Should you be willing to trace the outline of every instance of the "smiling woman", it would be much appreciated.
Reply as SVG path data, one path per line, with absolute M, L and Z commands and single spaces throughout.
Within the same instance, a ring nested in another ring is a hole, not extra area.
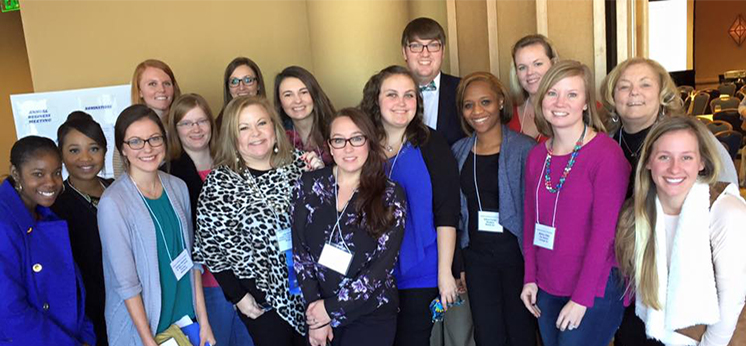
M 78 111 L 70 114 L 65 122 L 58 128 L 57 137 L 64 165 L 70 175 L 64 183 L 63 191 L 51 209 L 69 224 L 69 234 L 73 257 L 81 272 L 86 291 L 86 314 L 93 322 L 97 338 L 96 345 L 108 345 L 104 313 L 105 289 L 101 243 L 97 221 L 97 209 L 100 198 L 106 188 L 112 183 L 111 179 L 101 179 L 98 175 L 103 168 L 107 144 L 105 136 L 99 124 L 95 122 L 89 114 Z
M 84 308 L 85 295 L 82 280 L 71 255 L 67 224 L 56 216 L 49 208 L 55 201 L 62 188 L 62 167 L 60 155 L 54 142 L 47 138 L 30 136 L 17 140 L 11 150 L 11 176 L 0 185 L 0 294 L 3 298 L 0 302 L 0 340 L 29 345 L 67 344 L 72 345 L 93 345 L 96 341 L 92 325 L 85 315 Z
M 143 105 L 134 105 L 125 109 L 117 119 L 115 126 L 115 145 L 125 164 L 126 170 L 104 193 L 99 204 L 98 223 L 100 227 L 106 285 L 106 319 L 110 345 L 116 346 L 143 345 L 155 345 L 155 335 L 164 331 L 184 316 L 198 320 L 201 342 L 215 343 L 205 309 L 199 266 L 193 266 L 191 261 L 192 231 L 191 209 L 186 184 L 181 180 L 158 170 L 166 155 L 168 145 L 165 140 L 165 129 L 160 119 L 153 110 Z

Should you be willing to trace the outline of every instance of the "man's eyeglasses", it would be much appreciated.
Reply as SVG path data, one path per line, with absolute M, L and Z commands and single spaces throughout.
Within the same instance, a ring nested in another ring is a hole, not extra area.
M 136 137 L 128 140 L 124 142 L 132 149 L 137 150 L 144 148 L 146 142 L 152 147 L 159 147 L 163 145 L 165 140 L 165 137 L 161 135 L 156 135 L 147 139 L 143 139 Z
M 343 138 L 332 138 L 328 140 L 330 146 L 335 149 L 342 149 L 349 143 L 353 147 L 360 147 L 364 145 L 367 141 L 367 137 L 363 135 L 358 135 L 347 139 Z
M 234 77 L 229 80 L 229 87 L 234 88 L 238 87 L 242 81 L 244 85 L 248 86 L 252 85 L 256 82 L 257 78 L 255 77 L 250 76 L 246 76 L 242 78 L 238 78 Z
M 442 48 L 442 44 L 438 41 L 434 41 L 424 45 L 418 42 L 410 43 L 407 45 L 410 51 L 414 53 L 419 53 L 424 52 L 422 51 L 427 48 L 428 52 L 437 52 L 441 50 Z

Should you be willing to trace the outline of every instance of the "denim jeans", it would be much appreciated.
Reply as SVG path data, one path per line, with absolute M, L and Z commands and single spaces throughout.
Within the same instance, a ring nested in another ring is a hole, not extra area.
M 253 342 L 245 326 L 238 316 L 231 303 L 227 301 L 220 287 L 204 287 L 204 293 L 205 303 L 209 321 L 218 346 L 254 346 Z
M 542 313 L 539 319 L 539 328 L 545 346 L 569 346 L 573 345 L 592 346 L 607 346 L 611 341 L 622 320 L 624 310 L 623 301 L 624 289 L 619 277 L 618 270 L 613 268 L 609 276 L 605 290 L 604 297 L 595 299 L 593 307 L 587 309 L 577 329 L 571 330 L 567 329 L 563 332 L 556 327 L 556 322 L 562 309 L 570 299 L 569 297 L 554 296 L 540 289 L 538 293 L 537 304 Z

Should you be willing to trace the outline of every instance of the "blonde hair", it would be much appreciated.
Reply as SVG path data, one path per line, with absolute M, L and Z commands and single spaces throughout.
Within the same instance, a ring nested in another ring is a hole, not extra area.
M 559 55 L 553 44 L 546 36 L 539 34 L 534 34 L 525 36 L 518 40 L 512 48 L 511 53 L 512 58 L 509 77 L 509 86 L 515 105 L 522 105 L 528 98 L 528 92 L 525 91 L 521 85 L 518 79 L 515 60 L 515 57 L 518 50 L 533 45 L 541 45 L 544 49 L 546 55 L 552 64 L 558 61 Z
M 645 64 L 651 68 L 658 77 L 660 87 L 659 96 L 660 110 L 658 116 L 667 115 L 684 115 L 684 106 L 674 81 L 664 67 L 654 60 L 641 57 L 633 57 L 617 65 L 604 79 L 600 87 L 600 100 L 603 105 L 603 110 L 607 128 L 610 132 L 614 132 L 618 130 L 620 125 L 615 106 L 614 93 L 617 84 L 622 75 L 630 66 L 638 64 Z
M 535 113 L 534 121 L 539 132 L 546 137 L 554 137 L 553 131 L 551 126 L 544 117 L 542 103 L 549 89 L 562 80 L 569 77 L 581 77 L 584 82 L 586 103 L 586 110 L 583 111 L 583 122 L 598 132 L 606 132 L 606 129 L 602 121 L 596 108 L 595 87 L 592 73 L 587 66 L 577 61 L 571 60 L 564 60 L 556 63 L 548 70 L 541 80 L 537 93 L 537 97 L 533 102 Z
M 169 114 L 166 123 L 168 133 L 169 149 L 168 160 L 177 160 L 181 156 L 183 149 L 183 145 L 178 134 L 178 124 L 186 114 L 195 108 L 199 108 L 204 112 L 208 119 L 210 126 L 210 139 L 208 143 L 210 149 L 210 153 L 214 158 L 215 150 L 215 142 L 217 138 L 217 131 L 212 112 L 206 100 L 201 96 L 197 94 L 189 93 L 176 98 L 169 110 Z
M 239 131 L 238 127 L 240 114 L 244 109 L 250 106 L 255 105 L 262 107 L 267 113 L 272 121 L 275 137 L 275 146 L 278 150 L 271 153 L 270 163 L 273 168 L 277 168 L 288 164 L 292 162 L 293 154 L 293 147 L 288 139 L 279 117 L 265 97 L 261 96 L 241 96 L 235 98 L 228 103 L 223 114 L 223 123 L 220 130 L 215 160 L 215 166 L 224 165 L 236 172 L 241 172 L 246 168 L 246 164 L 238 150 L 238 143 Z
M 657 191 L 650 172 L 646 165 L 653 153 L 653 145 L 665 134 L 675 131 L 687 131 L 695 135 L 697 139 L 700 156 L 704 163 L 704 169 L 699 173 L 698 182 L 710 184 L 716 182 L 721 166 L 715 142 L 706 127 L 700 121 L 684 116 L 673 116 L 662 120 L 652 127 L 642 146 L 640 160 L 635 173 L 634 192 L 633 197 L 626 201 L 621 212 L 618 224 L 615 245 L 616 256 L 622 273 L 630 279 L 629 284 L 630 288 L 637 291 L 637 297 L 646 305 L 657 310 L 662 307 L 658 299 L 658 281 L 655 256 L 656 250 L 655 246 L 656 202 Z

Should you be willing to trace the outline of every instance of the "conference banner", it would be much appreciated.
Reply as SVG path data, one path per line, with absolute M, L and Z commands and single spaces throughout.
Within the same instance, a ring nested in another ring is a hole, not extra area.
M 107 140 L 107 150 L 104 168 L 100 175 L 109 178 L 114 177 L 113 162 L 112 158 L 116 151 L 114 144 L 114 127 L 117 117 L 123 109 L 131 105 L 130 92 L 130 84 L 123 85 L 62 91 L 22 94 L 10 96 L 18 139 L 30 135 L 45 136 L 57 142 L 57 129 L 66 119 L 69 114 L 74 111 L 83 111 L 89 114 L 101 125 Z M 67 172 L 63 172 L 63 176 L 67 177 Z

